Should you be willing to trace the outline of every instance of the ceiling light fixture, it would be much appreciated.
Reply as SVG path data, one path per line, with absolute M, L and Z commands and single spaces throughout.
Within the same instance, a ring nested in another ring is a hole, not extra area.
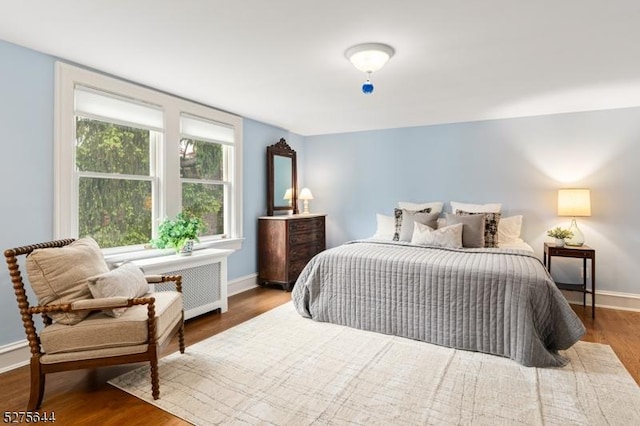
M 372 73 L 377 71 L 383 67 L 386 63 L 395 53 L 394 49 L 389 45 L 378 43 L 363 43 L 351 47 L 345 51 L 345 57 L 359 70 L 367 74 L 367 79 L 362 86 L 362 92 L 366 94 L 372 94 L 374 87 L 370 80 Z

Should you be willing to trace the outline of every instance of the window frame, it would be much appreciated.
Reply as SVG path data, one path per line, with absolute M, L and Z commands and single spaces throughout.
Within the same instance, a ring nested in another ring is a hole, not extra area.
M 231 126 L 234 132 L 233 157 L 231 164 L 229 189 L 225 203 L 229 209 L 225 214 L 225 224 L 228 220 L 228 234 L 225 239 L 218 236 L 201 237 L 197 248 L 217 247 L 237 250 L 241 248 L 243 239 L 242 180 L 242 118 L 238 116 L 143 86 L 60 62 L 56 62 L 55 68 L 56 80 L 54 119 L 55 134 L 54 141 L 54 238 L 78 238 L 78 185 L 79 177 L 75 163 L 75 126 L 74 93 L 76 85 L 158 106 L 163 110 L 163 133 L 155 145 L 155 158 L 151 168 L 156 168 L 152 186 L 154 193 L 153 218 L 159 221 L 168 216 L 172 217 L 182 210 L 182 180 L 180 176 L 179 156 L 181 132 L 180 118 L 183 113 Z M 134 254 L 130 258 L 154 256 L 166 252 L 166 250 L 147 250 L 143 244 L 128 246 L 108 248 L 103 250 L 105 254 Z M 156 238 L 157 226 L 152 228 L 152 237 Z

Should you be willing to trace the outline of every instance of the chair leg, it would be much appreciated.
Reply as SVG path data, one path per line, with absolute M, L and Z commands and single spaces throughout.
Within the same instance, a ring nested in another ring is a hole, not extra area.
M 184 313 L 182 318 L 180 327 L 178 331 L 179 349 L 181 354 L 184 354 L 185 350 L 184 335 Z
M 27 411 L 34 411 L 39 409 L 43 399 L 45 383 L 45 376 L 42 371 L 39 359 L 39 356 L 33 356 L 30 361 L 30 371 L 31 377 L 30 396 L 27 408 Z
M 152 395 L 154 400 L 158 400 L 160 395 L 159 388 L 159 378 L 158 363 L 158 359 L 157 348 L 152 348 L 153 353 L 152 357 L 150 361 L 150 367 L 152 390 Z

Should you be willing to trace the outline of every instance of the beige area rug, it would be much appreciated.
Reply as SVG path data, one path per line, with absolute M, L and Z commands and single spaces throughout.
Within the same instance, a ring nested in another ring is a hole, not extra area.
M 609 346 L 580 342 L 564 353 L 572 360 L 568 367 L 552 369 L 527 368 L 505 358 L 435 346 L 421 342 L 312 321 L 299 316 L 289 303 L 190 347 L 184 355 L 175 353 L 160 360 L 160 399 L 154 402 L 150 394 L 149 372 L 147 367 L 137 369 L 112 380 L 111 384 L 196 425 L 222 424 L 315 425 L 388 425 L 392 424 L 497 425 L 501 424 L 626 425 L 640 424 L 640 390 Z

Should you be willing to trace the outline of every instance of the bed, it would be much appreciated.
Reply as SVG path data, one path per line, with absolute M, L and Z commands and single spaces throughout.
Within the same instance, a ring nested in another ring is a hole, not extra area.
M 493 354 L 510 358 L 525 366 L 546 367 L 561 367 L 568 361 L 557 351 L 569 348 L 584 335 L 585 328 L 555 285 L 547 271 L 526 243 L 511 245 L 517 248 L 449 248 L 422 246 L 409 243 L 368 239 L 350 242 L 323 252 L 312 259 L 299 276 L 292 293 L 293 303 L 300 314 L 316 321 L 333 323 L 366 330 L 405 337 L 454 348 Z

